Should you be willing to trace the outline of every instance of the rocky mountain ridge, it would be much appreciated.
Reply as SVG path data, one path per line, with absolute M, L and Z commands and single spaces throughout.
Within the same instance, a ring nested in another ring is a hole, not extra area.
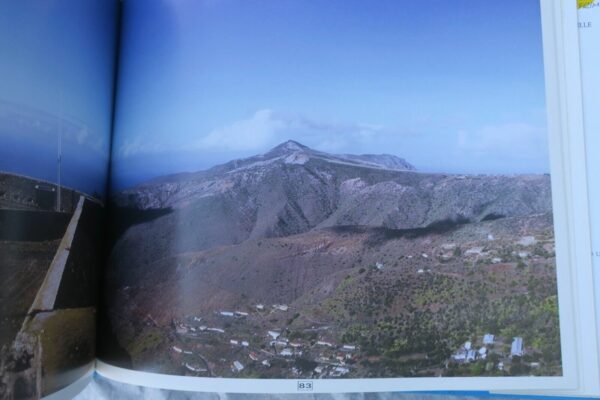
M 286 141 L 265 154 L 222 164 L 201 172 L 164 177 L 121 192 L 112 199 L 117 206 L 142 210 L 170 208 L 181 213 L 192 208 L 203 214 L 202 210 L 225 211 L 239 220 L 248 220 L 254 227 L 245 227 L 251 231 L 266 224 L 262 233 L 272 236 L 278 228 L 288 227 L 281 234 L 296 233 L 319 226 L 350 225 L 382 226 L 400 229 L 422 227 L 442 220 L 460 218 L 477 221 L 487 218 L 549 212 L 551 208 L 550 195 L 550 180 L 548 175 L 457 175 L 417 173 L 414 167 L 403 159 L 388 155 L 332 155 L 314 150 L 293 141 Z

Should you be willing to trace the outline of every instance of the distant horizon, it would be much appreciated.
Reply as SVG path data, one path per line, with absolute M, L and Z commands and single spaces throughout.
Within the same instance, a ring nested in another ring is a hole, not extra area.
M 57 182 L 57 155 L 58 137 L 62 134 L 62 183 L 86 194 L 105 194 L 107 181 L 112 115 L 114 60 L 116 39 L 117 3 L 113 1 L 104 2 L 51 0 L 40 2 L 24 1 L 0 2 L 0 120 L 0 169 L 53 183 Z
M 415 167 L 416 170 L 406 172 L 456 175 L 486 175 L 490 176 L 497 175 L 546 175 L 550 174 L 550 170 L 540 171 L 519 171 L 497 172 L 475 172 L 436 170 L 427 167 L 422 168 L 411 161 L 410 157 L 398 154 L 388 152 L 378 153 L 358 152 L 360 153 L 339 153 L 329 152 L 309 146 L 296 139 L 291 138 L 265 149 L 264 151 L 238 158 L 234 158 L 215 163 L 202 168 L 178 169 L 173 169 L 169 171 L 167 166 L 164 173 L 160 173 L 147 166 L 143 169 L 147 174 L 141 175 L 129 176 L 126 180 L 110 182 L 114 193 L 129 189 L 151 181 L 169 176 L 181 174 L 192 174 L 206 171 L 217 166 L 222 165 L 235 160 L 241 160 L 258 156 L 265 154 L 277 147 L 291 141 L 299 144 L 313 150 L 333 155 L 364 155 L 387 156 L 393 156 L 403 160 Z M 151 164 L 156 167 L 156 162 L 149 162 L 146 156 L 141 162 Z M 165 157 L 162 153 L 160 157 L 165 161 L 169 160 L 169 157 Z M 178 159 L 178 163 L 181 164 L 181 159 Z
M 104 197 L 106 188 L 109 156 L 107 147 L 108 140 L 94 139 L 94 135 L 89 133 L 88 125 L 68 114 L 61 117 L 45 110 L 6 101 L 0 100 L 0 161 L 0 171 L 47 182 L 53 184 L 58 184 L 58 138 L 61 134 L 61 185 L 89 195 Z

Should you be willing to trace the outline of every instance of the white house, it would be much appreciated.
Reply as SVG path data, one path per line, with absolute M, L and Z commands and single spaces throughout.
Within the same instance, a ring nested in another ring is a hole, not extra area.
M 234 313 L 229 311 L 220 311 L 219 313 L 221 316 L 232 317 L 234 316 Z
M 206 372 L 207 370 L 203 368 L 191 365 L 187 363 L 184 364 L 187 369 L 194 372 Z
M 270 367 L 271 365 L 269 361 L 270 360 L 264 359 L 266 360 L 263 360 L 261 364 L 266 367 Z
M 466 358 L 467 363 L 468 362 L 475 361 L 477 353 L 475 350 L 468 350 Z
M 280 352 L 280 356 L 281 355 L 285 357 L 289 357 L 293 355 L 293 350 L 289 348 L 285 348 Z
M 182 353 L 182 349 L 176 346 L 173 346 L 172 348 L 175 352 L 180 353 Z
M 536 238 L 533 236 L 523 236 L 517 243 L 522 246 L 531 246 L 536 244 L 537 242 Z
M 264 305 L 262 304 L 258 304 L 254 307 L 259 310 L 264 310 Z
M 231 339 L 230 342 L 231 345 L 235 345 L 235 346 L 239 345 L 239 342 L 237 340 Z
M 519 357 L 523 355 L 523 339 L 520 337 L 514 337 L 511 346 L 511 356 L 519 356 Z
M 465 342 L 464 347 L 464 349 L 468 351 L 469 350 L 471 350 L 472 345 L 470 341 L 466 341 L 468 342 Z
M 249 346 L 249 342 L 247 341 L 242 341 L 241 344 L 243 347 L 247 347 Z
M 283 304 L 274 304 L 273 307 L 274 308 L 281 311 L 286 311 L 290 308 L 287 305 Z
M 346 344 L 342 346 L 343 350 L 353 351 L 356 350 L 356 346 L 354 345 L 350 345 Z
M 239 311 L 235 311 L 235 315 L 242 317 L 245 317 L 249 315 L 247 312 Z
M 243 364 L 236 360 L 236 361 L 233 362 L 233 366 L 235 370 L 235 371 L 239 372 L 243 370 L 244 368 Z
M 269 330 L 268 332 L 268 336 L 269 336 L 274 339 L 276 339 L 280 336 L 280 332 L 273 331 Z
M 494 344 L 495 336 L 492 334 L 488 333 L 483 336 L 483 344 L 486 345 L 490 345 Z
M 481 359 L 486 359 L 487 353 L 487 348 L 485 347 L 481 347 L 478 352 Z
M 317 341 L 316 344 L 318 345 L 330 347 L 333 347 L 333 344 L 329 342 L 325 341 Z

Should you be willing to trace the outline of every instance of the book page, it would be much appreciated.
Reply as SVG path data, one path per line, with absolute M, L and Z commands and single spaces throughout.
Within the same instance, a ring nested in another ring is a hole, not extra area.
M 98 282 L 101 264 L 104 229 L 103 209 L 106 192 L 112 114 L 113 78 L 116 43 L 116 2 L 106 2 L 52 0 L 41 2 L 29 1 L 0 3 L 0 359 L 0 399 L 35 399 L 57 392 L 91 371 L 95 357 L 95 345 Z
M 552 186 L 561 171 L 549 157 L 540 2 L 440 2 L 425 8 L 421 2 L 246 2 L 240 1 L 181 3 L 130 0 L 124 4 L 123 49 L 112 161 L 111 242 L 104 297 L 100 374 L 137 384 L 194 390 L 242 391 L 374 391 L 407 389 L 557 388 L 573 375 L 572 350 L 569 271 L 564 262 L 564 232 L 556 232 Z M 244 377 L 243 389 L 233 382 Z
M 600 67 L 600 55 L 597 50 L 600 42 L 600 3 L 596 1 L 585 1 L 580 3 L 579 14 L 579 28 L 581 53 L 584 110 L 587 152 L 587 162 L 589 174 L 588 179 L 590 206 L 593 257 L 595 270 L 595 281 L 597 306 L 596 311 L 600 310 L 600 264 L 600 210 L 598 206 L 600 198 L 600 187 L 597 177 L 600 166 L 599 160 L 596 154 L 600 146 L 599 136 L 600 128 L 600 116 L 597 110 L 597 106 L 600 101 L 600 78 L 597 73 Z M 600 330 L 598 332 L 600 338 Z

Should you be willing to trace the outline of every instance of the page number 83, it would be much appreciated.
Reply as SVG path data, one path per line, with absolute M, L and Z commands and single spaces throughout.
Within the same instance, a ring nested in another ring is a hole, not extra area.
M 313 389 L 313 382 L 311 381 L 298 381 L 297 384 L 297 390 L 300 391 L 312 391 Z

